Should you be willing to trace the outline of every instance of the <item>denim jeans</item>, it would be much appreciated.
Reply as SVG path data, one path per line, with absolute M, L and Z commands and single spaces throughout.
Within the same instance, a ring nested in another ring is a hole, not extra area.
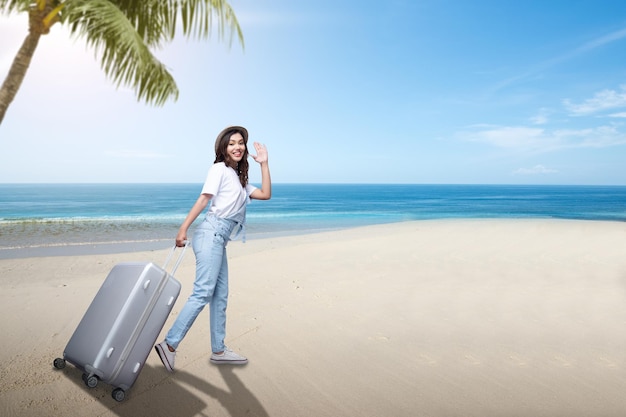
M 172 347 L 176 349 L 197 317 L 207 304 L 209 304 L 210 318 L 211 342 L 212 352 L 220 352 L 224 350 L 227 300 L 228 296 L 228 270 L 226 248 L 231 232 L 238 223 L 232 220 L 219 218 L 209 215 L 204 220 L 195 230 L 192 239 L 192 246 L 196 259 L 196 276 L 192 293 L 168 333 L 165 340 Z

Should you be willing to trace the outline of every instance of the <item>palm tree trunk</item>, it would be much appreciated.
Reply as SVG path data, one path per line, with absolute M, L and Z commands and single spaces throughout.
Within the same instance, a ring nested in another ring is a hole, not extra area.
M 6 78 L 0 89 L 0 125 L 2 122 L 6 111 L 16 95 L 20 87 L 25 76 L 40 38 L 42 34 L 30 30 L 14 60 Z

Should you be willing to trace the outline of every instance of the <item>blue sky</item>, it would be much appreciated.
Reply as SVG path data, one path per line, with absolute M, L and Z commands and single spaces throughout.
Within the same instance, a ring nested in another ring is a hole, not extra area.
M 244 32 L 245 49 L 235 42 L 231 47 L 214 37 L 206 43 L 179 38 L 156 53 L 175 76 L 180 92 L 179 100 L 157 108 L 137 102 L 131 90 L 118 89 L 105 78 L 93 51 L 87 49 L 83 40 L 70 39 L 64 27 L 56 25 L 49 36 L 43 36 L 24 83 L 0 127 L 0 182 L 202 182 L 213 159 L 214 136 L 226 125 L 240 124 L 249 128 L 250 138 L 268 145 L 273 182 L 363 183 L 626 184 L 626 2 L 622 0 L 546 1 L 415 0 L 397 1 L 230 0 Z M 26 16 L 0 17 L 0 77 L 4 76 L 26 33 Z M 259 169 L 252 161 L 251 182 L 260 180 Z

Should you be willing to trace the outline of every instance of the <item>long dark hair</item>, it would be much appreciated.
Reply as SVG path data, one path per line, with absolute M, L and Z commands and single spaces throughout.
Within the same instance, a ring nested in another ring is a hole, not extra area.
M 246 186 L 248 182 L 248 173 L 249 167 L 248 158 L 247 135 L 245 135 L 237 129 L 232 129 L 223 134 L 219 142 L 216 147 L 216 157 L 214 163 L 223 162 L 228 166 L 233 167 L 237 173 L 242 187 Z M 241 133 L 244 140 L 245 147 L 243 156 L 240 162 L 236 163 L 230 159 L 230 157 L 227 152 L 227 149 L 231 136 L 236 133 Z

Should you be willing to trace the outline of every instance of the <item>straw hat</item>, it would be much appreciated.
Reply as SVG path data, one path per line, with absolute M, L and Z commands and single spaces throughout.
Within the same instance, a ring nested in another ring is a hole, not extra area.
M 247 144 L 248 140 L 248 133 L 247 129 L 241 126 L 229 126 L 221 131 L 218 135 L 215 144 L 215 149 L 216 155 L 218 152 L 219 144 L 225 135 L 230 132 L 236 132 L 240 133 L 243 137 L 245 143 Z

